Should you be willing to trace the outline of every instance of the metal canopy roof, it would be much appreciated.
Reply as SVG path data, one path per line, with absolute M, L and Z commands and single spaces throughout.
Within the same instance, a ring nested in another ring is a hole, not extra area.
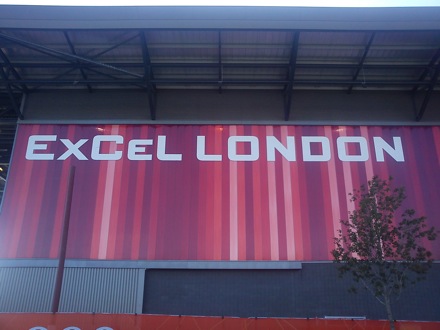
M 286 121 L 289 116 L 292 91 L 298 89 L 338 89 L 351 93 L 366 89 L 395 90 L 424 93 L 424 98 L 415 120 L 421 120 L 432 93 L 440 88 L 440 8 L 376 8 L 372 9 L 322 8 L 262 8 L 122 7 L 52 7 L 2 6 L 0 13 L 0 163 L 4 171 L 0 173 L 3 177 L 7 169 L 14 136 L 16 119 L 21 118 L 20 105 L 23 95 L 46 89 L 86 89 L 91 92 L 97 89 L 136 89 L 148 92 L 152 119 L 156 116 L 155 94 L 159 89 L 276 89 L 284 92 Z

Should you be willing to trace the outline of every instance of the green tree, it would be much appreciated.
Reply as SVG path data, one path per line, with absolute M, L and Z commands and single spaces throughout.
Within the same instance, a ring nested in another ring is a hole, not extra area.
M 411 209 L 404 210 L 400 217 L 396 215 L 406 197 L 404 187 L 393 188 L 391 176 L 387 181 L 375 176 L 367 184 L 349 194 L 351 201 L 355 203 L 355 210 L 349 213 L 349 220 L 341 220 L 341 229 L 334 239 L 335 249 L 331 252 L 335 261 L 339 264 L 338 268 L 340 275 L 351 274 L 355 282 L 367 289 L 379 302 L 385 306 L 391 329 L 395 329 L 394 319 L 392 311 L 391 297 L 398 297 L 404 288 L 423 279 L 432 262 L 431 253 L 422 243 L 427 240 L 436 240 L 437 233 L 434 227 L 428 228 L 425 217 L 415 217 L 415 211 Z M 351 287 L 350 291 L 356 292 L 356 287 Z

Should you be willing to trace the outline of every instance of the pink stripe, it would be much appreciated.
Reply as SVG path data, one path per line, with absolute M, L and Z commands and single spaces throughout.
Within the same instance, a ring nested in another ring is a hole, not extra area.
M 262 202 L 261 179 L 260 162 L 253 162 L 252 165 L 253 174 L 252 178 L 253 188 L 253 206 L 254 216 L 253 220 L 254 230 L 254 260 L 263 260 L 263 243 L 262 220 L 262 211 L 261 204 Z M 262 136 L 259 131 L 260 127 L 258 126 L 252 126 L 252 134 L 255 136 Z
M 291 163 L 283 157 L 282 163 L 283 175 L 283 186 L 284 198 L 285 220 L 286 229 L 287 251 L 287 260 L 295 260 L 295 242 L 294 219 L 292 197 L 292 180 L 291 176 L 290 167 Z M 281 126 L 281 134 L 282 142 L 287 141 L 288 132 L 286 126 Z
M 423 194 L 423 190 L 424 190 L 420 181 L 421 177 L 418 173 L 417 163 L 419 160 L 416 151 L 417 145 L 415 141 L 415 137 L 411 134 L 412 132 L 409 128 L 404 128 L 407 145 L 411 145 L 406 151 L 407 161 L 409 161 L 410 167 L 407 173 L 408 177 L 406 186 L 408 195 L 411 194 L 413 198 L 411 208 L 415 208 L 419 214 L 426 214 L 424 201 Z
M 300 161 L 298 167 L 299 200 L 301 207 L 301 214 L 299 218 L 301 222 L 301 240 L 303 251 L 303 260 L 312 260 L 312 239 L 310 225 L 310 214 L 308 206 L 309 204 L 308 194 L 309 194 L 308 190 L 312 190 L 316 187 L 309 186 L 307 183 L 307 171 L 306 171 L 308 164 L 302 161 Z M 300 136 L 307 135 L 315 135 L 313 127 L 306 126 L 308 127 L 298 127 L 297 130 Z
M 18 250 L 18 257 L 26 257 L 26 255 L 30 255 L 34 257 L 36 237 L 38 230 L 38 226 L 41 222 L 40 220 L 45 184 L 45 180 L 47 173 L 48 161 L 34 163 L 33 170 L 32 170 L 34 178 L 28 189 L 32 191 L 32 195 L 29 196 L 29 202 L 27 203 L 27 207 L 24 214 L 26 224 L 23 229 L 21 238 L 24 242 Z M 47 134 L 43 130 L 42 134 Z
M 54 210 L 52 209 L 44 214 L 38 215 L 41 217 L 40 222 L 44 222 L 46 221 L 50 223 L 52 232 L 48 254 L 50 258 L 57 258 L 58 256 L 60 239 L 64 217 L 64 210 L 66 202 L 67 184 L 69 174 L 71 165 L 71 160 L 69 159 L 62 163 L 61 176 L 53 183 L 54 187 L 52 194 L 48 193 L 45 197 L 44 201 L 47 203 L 54 203 Z M 73 126 L 62 126 L 61 132 L 66 131 L 67 138 L 74 139 L 76 127 L 72 125 Z M 50 169 L 47 170 L 48 174 L 39 173 L 46 181 L 46 176 L 53 176 L 50 170 L 53 170 L 58 164 L 52 162 Z M 54 125 L 47 125 L 47 131 L 51 134 L 56 131 Z M 48 216 L 49 213 L 54 215 L 52 219 L 43 219 L 44 216 Z M 45 239 L 45 237 L 39 237 L 39 240 Z M 51 180 L 55 180 L 54 176 Z M 47 209 L 47 204 L 45 206 Z
M 155 160 L 153 162 L 153 171 L 151 189 L 152 190 L 150 208 L 148 232 L 147 245 L 147 259 L 152 260 L 156 259 L 156 250 L 157 232 L 158 210 L 159 201 L 160 181 L 160 174 L 161 174 L 159 161 Z M 157 142 L 157 136 L 162 133 L 162 127 L 156 127 L 154 137 L 154 141 Z
M 351 212 L 353 211 L 355 207 L 354 203 L 349 201 L 348 194 L 349 193 L 353 192 L 353 186 L 351 169 L 350 162 L 342 162 L 343 172 L 344 185 L 345 189 L 345 194 L 347 202 L 347 209 L 350 213 Z M 339 127 L 341 128 L 340 132 L 340 136 L 347 136 L 347 127 Z
M 18 256 L 18 251 L 20 239 L 23 230 L 24 214 L 27 209 L 28 198 L 30 190 L 31 184 L 31 179 L 34 174 L 33 171 L 34 161 L 26 161 L 22 178 L 21 190 L 20 194 L 20 198 L 25 204 L 20 207 L 17 206 L 17 212 L 14 218 L 14 226 L 12 232 L 10 236 L 11 241 L 10 246 L 8 257 L 13 258 Z M 40 126 L 35 125 L 31 127 L 31 131 L 30 136 L 39 133 Z M 22 157 L 24 155 L 19 155 Z
M 192 172 L 196 171 L 190 162 L 184 162 L 182 170 L 184 174 L 182 184 L 183 197 L 181 213 L 188 216 L 182 216 L 181 232 L 179 234 L 182 241 L 180 248 L 181 252 L 178 254 L 178 258 L 185 260 L 186 259 L 197 259 L 197 251 L 193 252 L 194 249 L 190 248 L 194 245 L 193 240 L 195 234 L 191 225 L 193 216 L 192 211 L 194 208 L 194 201 L 198 199 L 198 187 L 194 187 Z M 194 135 L 191 131 L 187 130 L 182 138 L 189 141 L 193 138 Z M 178 212 L 181 210 L 175 210 Z
M 376 169 L 375 173 L 373 174 L 378 176 L 382 179 L 386 179 L 389 177 L 390 173 L 388 169 L 387 162 L 382 162 L 380 163 L 376 163 L 375 169 Z M 371 129 L 371 135 L 374 136 L 384 136 L 384 131 L 382 127 L 374 127 L 372 128 Z M 368 178 L 369 181 L 372 178 Z
M 328 175 L 330 191 L 331 208 L 331 212 L 333 220 L 333 237 L 336 237 L 338 234 L 338 232 L 341 228 L 340 221 L 341 217 L 339 203 L 339 199 L 337 177 L 336 166 L 335 161 L 335 157 L 332 157 L 328 163 Z M 328 138 L 330 142 L 330 146 L 332 154 L 334 155 L 336 150 L 333 141 L 332 131 L 333 127 L 327 126 L 325 128 L 325 134 Z
M 365 165 L 365 170 L 367 178 L 369 181 L 374 176 L 373 165 L 373 158 L 375 154 L 374 147 L 370 142 L 369 144 L 369 154 L 370 156 L 368 160 L 364 163 Z M 361 134 L 364 138 L 365 137 L 367 141 L 371 142 L 372 141 L 369 137 L 368 129 L 365 125 L 360 128 Z
M 134 220 L 131 237 L 132 238 L 131 251 L 131 258 L 135 260 L 139 258 L 140 253 L 139 248 L 140 248 L 141 234 L 141 223 L 144 210 L 142 206 L 144 195 L 145 187 L 146 161 L 142 161 L 137 163 L 137 177 L 135 190 L 134 211 Z M 142 137 L 147 136 L 148 126 L 142 126 L 140 130 L 140 134 Z
M 198 211 L 197 234 L 197 240 L 198 244 L 197 251 L 197 260 L 204 260 L 209 259 L 209 253 L 207 244 L 207 233 L 209 230 L 209 226 L 210 216 L 207 216 L 209 198 L 207 198 L 208 192 L 211 192 L 212 186 L 208 177 L 206 168 L 211 164 L 204 164 L 198 168 L 197 174 L 198 189 L 201 193 L 199 197 Z M 205 127 L 203 127 L 201 131 L 202 135 L 206 135 Z
M 102 224 L 104 198 L 105 194 L 107 173 L 108 167 L 108 163 L 104 161 L 100 161 L 99 167 L 97 187 L 96 204 L 94 212 L 93 223 L 92 238 L 92 242 L 90 254 L 90 258 L 95 259 L 99 258 L 100 240 Z M 110 128 L 105 127 L 104 130 L 106 131 L 110 131 Z
M 230 242 L 231 238 L 230 233 L 230 176 L 230 163 L 227 157 L 227 150 L 223 153 L 222 172 L 222 200 L 221 198 L 223 214 L 222 225 L 222 260 L 230 260 Z M 230 134 L 230 126 L 226 126 L 224 129 L 224 134 L 222 138 L 223 144 L 225 147 L 227 149 L 228 137 Z
M 238 260 L 238 207 L 237 202 L 238 198 L 237 167 L 237 161 L 229 161 L 229 167 L 230 175 L 229 179 L 230 199 L 230 208 L 229 212 L 230 220 L 229 219 L 230 227 L 230 260 Z M 232 125 L 229 130 L 230 136 L 236 135 L 237 133 L 236 126 Z
M 279 260 L 279 253 L 278 230 L 278 225 L 277 202 L 276 186 L 275 171 L 275 165 L 273 162 L 269 162 L 267 166 L 268 172 L 268 194 L 269 212 L 270 234 L 271 260 Z M 269 125 L 266 129 L 266 134 L 269 136 L 273 135 L 273 127 Z
M 292 184 L 292 206 L 294 226 L 294 234 L 295 256 L 295 260 L 304 260 L 303 240 L 301 218 L 301 207 L 300 188 L 298 182 L 300 182 L 300 178 L 298 172 L 298 156 L 301 149 L 296 148 L 297 161 L 290 164 L 291 172 L 291 179 L 294 184 Z M 296 136 L 296 128 L 293 126 L 289 126 L 287 129 L 290 136 L 295 136 L 295 140 L 296 146 L 299 142 L 300 137 Z
M 110 253 L 109 259 L 120 259 L 122 256 L 123 237 L 124 229 L 128 224 L 118 224 L 121 222 L 129 222 L 125 215 L 126 211 L 126 201 L 128 193 L 127 186 L 129 182 L 128 177 L 130 172 L 126 168 L 126 163 L 129 161 L 123 151 L 122 158 L 116 162 L 115 175 L 112 199 L 112 215 L 110 221 L 110 229 L 108 253 Z M 120 125 L 116 134 L 123 135 L 125 143 L 131 138 L 127 130 L 127 125 Z M 116 146 L 115 150 L 122 149 Z M 117 251 L 118 244 L 120 247 L 119 251 Z M 120 256 L 116 257 L 118 253 Z
M 435 126 L 437 127 L 432 127 L 432 131 L 434 136 L 434 142 L 436 150 L 437 155 L 438 165 L 440 165 L 440 126 Z
M 112 200 L 114 189 L 115 172 L 116 166 L 116 161 L 108 161 L 107 165 L 107 169 L 104 194 L 103 207 L 102 220 L 100 234 L 98 255 L 98 259 L 104 259 L 107 257 L 110 226 L 110 222 L 112 213 Z M 118 134 L 119 125 L 112 125 L 111 132 L 112 136 Z M 116 150 L 116 145 L 111 143 L 110 149 L 110 153 L 114 153 Z
M 32 126 L 20 124 L 17 129 L 17 138 L 14 144 L 14 152 L 11 161 L 8 176 L 8 182 L 3 199 L 2 208 L 0 214 L 1 218 L 0 229 L 0 253 L 1 257 L 8 257 L 11 252 L 11 241 L 13 238 L 11 234 L 14 230 L 14 226 L 19 224 L 15 221 L 17 212 L 20 212 L 19 201 L 24 202 L 21 198 L 21 186 L 19 183 L 24 177 L 21 173 L 25 173 L 25 169 L 28 164 L 24 161 L 19 161 L 24 157 L 27 143 L 26 140 L 31 134 Z M 15 182 L 15 184 L 11 184 L 11 182 Z
M 237 220 L 238 232 L 238 260 L 246 260 L 246 249 L 247 245 L 246 234 L 246 192 L 245 187 L 246 183 L 245 168 L 248 164 L 247 162 L 237 162 L 237 183 L 238 205 L 238 216 Z M 237 126 L 237 135 L 242 136 L 247 135 L 244 130 L 244 126 Z M 245 149 L 244 145 L 239 144 L 238 149 L 239 154 L 244 153 Z
M 213 256 L 214 260 L 221 260 L 222 231 L 222 188 L 222 162 L 215 162 L 214 167 L 214 203 L 213 208 L 214 212 L 213 216 L 214 236 L 214 244 L 213 249 L 214 254 Z M 215 154 L 222 154 L 222 144 L 223 126 L 215 126 L 213 134 L 214 136 L 214 150 Z

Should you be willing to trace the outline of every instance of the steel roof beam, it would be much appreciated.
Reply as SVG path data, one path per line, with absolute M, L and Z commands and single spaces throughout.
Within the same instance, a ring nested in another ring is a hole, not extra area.
M 95 59 L 117 48 L 139 37 L 138 33 L 137 33 L 132 36 L 119 42 L 108 48 L 92 56 L 91 59 Z
M 96 61 L 95 60 L 72 54 L 67 53 L 60 51 L 41 45 L 4 34 L 5 33 L 0 33 L 0 38 L 13 42 L 22 46 L 42 53 L 47 55 L 61 59 L 68 62 L 77 63 L 77 61 L 93 64 L 105 68 L 123 73 L 133 77 L 142 78 L 142 76 L 114 66 Z
M 288 82 L 285 87 L 284 96 L 284 120 L 287 121 L 289 120 L 292 101 L 293 93 L 293 88 L 296 68 L 299 43 L 300 32 L 296 31 L 293 35 L 289 64 L 288 78 Z
M 146 39 L 144 31 L 139 31 L 139 35 L 141 43 L 143 60 L 144 68 L 144 80 L 147 88 L 151 120 L 156 120 L 156 104 L 157 106 L 155 87 L 152 82 L 154 78 L 151 65 L 151 60 Z
M 77 63 L 79 62 L 73 63 L 69 62 L 64 64 L 59 63 L 49 64 L 50 65 L 46 68 L 50 68 L 52 64 L 54 68 L 65 67 L 70 67 L 70 69 L 58 75 L 54 78 L 52 79 L 58 79 L 78 69 L 77 66 L 81 65 L 84 69 L 85 68 L 89 66 L 97 66 L 99 67 L 101 65 L 94 65 L 90 63 L 81 63 L 83 64 Z M 102 51 L 95 55 L 90 57 L 91 60 L 93 60 L 112 50 L 125 44 L 138 37 L 138 35 L 135 35 L 118 43 L 113 46 Z M 116 67 L 119 65 L 117 64 L 111 64 L 109 63 L 108 65 Z M 37 86 L 33 89 L 37 89 L 42 86 Z M 41 66 L 37 65 L 36 67 L 47 67 L 45 66 Z M 141 65 L 143 64 L 138 64 Z
M 416 117 L 416 121 L 421 121 L 428 105 L 430 99 L 435 86 L 438 82 L 439 75 L 440 71 L 440 62 L 436 67 L 433 75 L 431 81 L 430 85 L 427 91 L 423 100 L 420 108 Z
M 222 93 L 223 72 L 222 55 L 222 45 L 221 32 L 219 29 L 218 34 L 218 73 L 219 89 L 219 93 Z
M 433 91 L 435 87 L 438 82 L 438 77 L 439 73 L 440 63 L 436 64 L 440 57 L 440 48 L 438 48 L 436 52 L 432 58 L 431 58 L 430 62 L 418 79 L 419 82 L 425 81 L 426 77 L 428 76 L 430 72 L 434 71 L 433 76 L 432 74 L 431 82 L 425 95 L 419 110 L 417 111 L 416 116 L 416 121 L 421 121 L 423 117 L 427 107 Z M 421 85 L 417 85 L 412 88 L 413 96 L 414 105 L 415 103 L 415 95 Z
M 56 69 L 61 68 L 72 68 L 66 74 L 78 69 L 81 65 L 82 68 L 98 67 L 100 66 L 88 63 L 79 64 L 75 63 L 14 63 L 14 67 L 21 68 L 52 68 Z M 366 69 L 376 69 L 381 70 L 400 69 L 404 70 L 419 69 L 424 69 L 429 70 L 433 66 L 429 64 L 365 64 L 362 66 Z M 327 64 L 317 63 L 302 63 L 297 61 L 296 68 L 307 69 L 356 69 L 360 66 L 356 64 L 329 63 Z M 151 68 L 218 68 L 219 64 L 217 63 L 151 63 Z M 222 62 L 222 66 L 225 68 L 288 68 L 290 64 L 286 63 L 228 63 Z M 144 67 L 144 64 L 140 62 L 109 62 L 108 65 L 115 66 L 133 68 L 139 68 Z M 0 63 L 0 67 L 4 68 L 8 66 L 3 63 Z M 95 57 L 91 57 L 93 60 Z
M 21 77 L 18 73 L 14 67 L 11 63 L 9 59 L 0 47 L 0 56 L 3 61 L 8 69 L 10 70 L 15 77 L 17 79 L 21 79 Z M 28 90 L 27 86 L 23 84 L 21 87 L 23 91 L 28 92 Z
M 424 81 L 433 68 L 440 57 L 440 48 L 438 48 L 436 52 L 432 58 L 431 59 L 429 63 L 425 68 L 423 72 L 420 76 L 418 80 L 420 81 Z M 412 90 L 414 94 L 417 90 L 418 90 L 419 86 L 414 86 L 413 90 Z
M 6 108 L 6 110 L 0 112 L 0 118 L 3 119 L 2 117 L 4 116 L 12 110 L 14 110 L 12 106 L 12 109 Z M 4 109 L 6 107 L 0 107 Z M 3 133 L 3 130 L 0 132 Z M 9 101 L 10 103 L 10 100 Z
M 115 84 L 116 86 L 119 82 L 123 82 L 124 80 L 115 76 L 105 73 L 102 72 L 89 67 L 86 68 L 86 70 L 102 76 L 112 80 Z M 131 85 L 142 89 L 147 89 L 147 88 L 144 83 L 139 83 L 137 84 L 133 84 Z M 130 85 L 129 83 L 128 85 Z
M 67 57 L 66 59 L 65 53 L 55 50 L 51 49 L 47 47 L 43 46 L 24 40 L 10 36 L 7 35 L 3 33 L 0 33 L 0 39 L 4 39 L 9 41 L 13 43 L 13 44 L 17 44 L 29 49 L 33 50 L 46 55 L 60 59 L 60 60 L 72 62 L 74 60 Z M 73 57 L 75 56 L 73 55 L 69 55 Z
M 77 55 L 75 48 L 69 36 L 67 31 L 63 31 L 63 33 L 65 37 L 71 51 L 73 55 Z M 84 80 L 88 80 L 87 76 L 82 68 L 81 69 L 80 63 L 81 62 L 77 61 L 81 75 Z M 86 84 L 87 88 L 90 93 L 92 92 L 92 88 L 91 88 L 90 84 Z
M 30 85 L 34 84 L 47 85 L 64 85 L 91 84 L 101 84 L 118 86 L 139 85 L 144 85 L 144 79 L 125 79 L 111 80 L 99 79 L 77 80 L 68 79 L 58 80 L 26 79 L 20 80 L 10 80 L 8 81 L 0 80 L 0 85 L 8 85 L 12 84 L 25 83 Z M 345 86 L 353 84 L 360 87 L 364 82 L 359 81 L 354 82 L 351 80 L 295 80 L 293 83 L 294 86 L 307 86 L 311 85 L 320 86 L 325 86 L 329 85 L 338 86 Z M 248 79 L 228 79 L 223 81 L 223 85 L 265 85 L 272 86 L 289 84 L 291 80 L 272 80 L 258 79 L 254 80 Z M 218 85 L 218 80 L 214 79 L 158 79 L 156 78 L 150 81 L 153 84 L 162 85 L 168 85 L 172 84 L 179 85 L 190 84 L 188 85 L 201 84 Z M 411 86 L 415 85 L 426 86 L 430 86 L 433 82 L 423 81 L 382 80 L 373 80 L 368 82 L 369 86 L 391 87 L 394 86 Z M 436 86 L 440 84 L 437 80 L 433 85 Z
M 24 117 L 20 110 L 20 108 L 17 102 L 16 101 L 12 91 L 11 84 L 3 69 L 0 69 L 0 75 L 2 79 L 1 83 L 4 84 L 6 84 L 6 90 L 13 108 L 16 114 L 20 119 L 24 119 Z
M 371 47 L 375 37 L 375 33 L 373 32 L 370 36 L 370 37 L 367 44 L 365 48 L 362 56 L 355 73 L 353 76 L 352 81 L 356 81 L 361 71 L 363 72 L 364 68 L 364 63 Z M 348 91 L 346 91 L 350 94 L 352 92 L 353 86 L 352 84 L 348 89 Z M 363 79 L 363 83 L 367 83 L 364 81 Z
M 54 68 L 63 67 L 70 67 L 70 69 L 58 75 L 53 79 L 58 79 L 78 69 L 77 66 L 81 65 L 83 68 L 87 68 L 90 66 L 95 66 L 100 67 L 101 65 L 89 63 L 73 63 L 69 62 L 64 64 L 59 63 L 49 64 L 48 68 L 50 68 L 52 64 Z M 94 60 L 103 55 L 133 40 L 134 39 L 138 38 L 138 35 L 135 35 L 122 41 L 116 44 L 111 47 L 104 50 L 90 57 L 91 60 Z M 117 63 L 109 63 L 108 65 L 116 67 L 121 64 Z M 140 64 L 136 64 L 136 66 L 142 66 L 141 62 Z M 36 68 L 40 67 L 42 66 L 37 65 Z M 43 67 L 47 67 L 43 65 L 42 67 Z M 100 73 L 104 75 L 106 74 Z

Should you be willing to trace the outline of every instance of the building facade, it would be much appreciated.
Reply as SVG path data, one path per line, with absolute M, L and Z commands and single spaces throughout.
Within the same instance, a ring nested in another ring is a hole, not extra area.
M 8 118 L 18 118 L 11 161 L 4 164 L 8 176 L 0 216 L 1 312 L 52 312 L 59 257 L 66 256 L 57 311 L 93 313 L 317 318 L 334 317 L 385 319 L 383 307 L 368 293 L 348 294 L 349 279 L 339 279 L 330 253 L 341 222 L 354 208 L 347 195 L 376 175 L 385 178 L 392 176 L 396 185 L 407 187 L 405 206 L 427 216 L 428 224 L 439 227 L 440 141 L 440 99 L 439 90 L 440 26 L 438 8 L 395 9 L 263 8 L 128 8 L 5 7 L 1 14 L 2 93 L 7 96 L 3 124 L 12 126 Z M 440 267 L 436 261 L 426 280 L 406 290 L 395 304 L 395 317 L 404 320 L 439 321 Z M 440 241 L 427 246 L 439 260 Z

